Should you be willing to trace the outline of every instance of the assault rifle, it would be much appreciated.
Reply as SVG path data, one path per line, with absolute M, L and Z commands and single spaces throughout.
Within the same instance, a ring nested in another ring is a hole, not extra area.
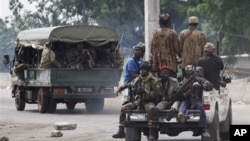
M 180 87 L 179 88 L 176 93 L 172 95 L 168 95 L 168 98 L 167 96 L 166 100 L 174 102 L 174 101 L 179 100 L 183 98 L 183 93 L 189 91 L 187 90 L 191 90 L 193 86 L 193 83 L 196 82 L 197 82 L 197 81 L 194 75 L 190 75 L 192 76 Z
M 143 94 L 138 91 L 141 87 L 142 89 L 141 82 L 141 78 L 138 78 L 140 79 L 136 82 L 135 86 L 128 85 L 129 93 L 129 102 L 132 102 L 133 103 L 138 97 L 141 98 L 143 97 Z

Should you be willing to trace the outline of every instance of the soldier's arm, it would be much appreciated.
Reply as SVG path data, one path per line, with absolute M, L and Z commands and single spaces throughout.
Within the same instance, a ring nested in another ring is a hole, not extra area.
M 160 88 L 159 81 L 155 79 L 153 83 L 150 85 L 152 85 L 152 89 L 149 93 L 150 97 L 159 98 L 160 94 Z
M 173 43 L 175 52 L 178 56 L 179 57 L 181 58 L 181 50 L 180 43 L 176 34 L 176 32 L 174 32 L 173 37 Z
M 184 32 L 181 32 L 179 36 L 179 41 L 181 50 L 181 52 L 184 44 Z
M 205 34 L 202 33 L 201 36 L 201 48 L 202 46 L 201 57 L 203 55 L 203 51 L 205 46 L 207 42 L 207 40 Z

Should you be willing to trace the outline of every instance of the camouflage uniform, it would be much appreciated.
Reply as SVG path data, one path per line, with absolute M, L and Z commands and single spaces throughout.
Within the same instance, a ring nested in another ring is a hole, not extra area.
M 54 52 L 55 51 L 53 51 L 47 47 L 45 47 L 42 52 L 41 60 L 40 63 L 40 67 L 43 68 L 48 68 L 52 65 L 55 65 L 57 67 L 61 67 L 60 63 L 57 61 L 56 60 L 56 56 Z
M 151 43 L 152 62 L 152 68 L 154 71 L 158 70 L 158 68 L 165 65 L 169 66 L 174 70 L 172 71 L 177 72 L 177 60 L 176 55 L 180 56 L 180 49 L 179 45 L 178 38 L 175 31 L 171 29 L 165 28 L 164 28 L 156 30 L 153 34 L 153 37 Z
M 178 108 L 178 107 L 180 103 L 180 101 L 168 101 L 167 98 L 169 96 L 174 95 L 176 91 L 177 91 L 179 87 L 179 83 L 177 79 L 172 77 L 169 77 L 167 82 L 166 83 L 162 83 L 159 79 L 160 82 L 161 92 L 162 101 L 157 104 L 157 108 L 160 110 L 163 110 L 171 108 L 175 109 L 177 112 Z
M 152 70 L 156 72 L 159 72 L 159 68 L 162 66 L 170 66 L 172 69 L 172 76 L 176 77 L 177 75 L 177 56 L 180 57 L 181 57 L 181 52 L 177 35 L 175 31 L 171 29 L 170 16 L 167 14 L 161 14 L 159 17 L 159 21 L 160 29 L 154 31 L 152 39 L 150 44 L 151 50 L 151 56 L 150 60 L 152 65 Z
M 190 17 L 189 19 L 190 29 L 186 29 L 182 31 L 181 32 L 179 36 L 180 45 L 182 53 L 182 57 L 181 59 L 182 63 L 181 67 L 184 69 L 187 65 L 192 65 L 197 66 L 198 60 L 198 59 L 202 57 L 203 53 L 203 50 L 206 43 L 206 38 L 204 34 L 200 31 L 196 29 L 195 29 L 198 23 L 198 18 L 196 17 Z M 193 26 L 192 25 L 192 24 L 197 24 Z
M 28 68 L 28 67 L 24 59 L 25 57 L 25 51 L 22 46 L 21 47 L 19 43 L 15 49 L 15 53 L 14 66 L 13 70 L 19 79 L 23 81 L 25 80 L 24 71 L 24 70 Z
M 141 83 L 142 87 L 145 92 L 143 95 L 142 99 L 140 99 L 140 98 L 133 102 L 128 103 L 122 106 L 120 114 L 120 119 L 119 121 L 120 125 L 124 126 L 125 120 L 126 118 L 125 111 L 130 109 L 134 109 L 139 106 L 140 101 L 142 100 L 143 107 L 147 113 L 148 117 L 148 125 L 149 127 L 153 126 L 155 118 L 154 109 L 156 105 L 155 105 L 159 97 L 160 89 L 159 83 L 157 78 L 155 78 L 150 72 L 149 75 L 145 77 L 139 76 L 134 79 L 132 79 L 134 80 L 130 83 L 126 85 L 130 85 L 131 87 L 136 86 L 138 86 L 138 83 L 140 83 L 140 77 L 141 79 Z

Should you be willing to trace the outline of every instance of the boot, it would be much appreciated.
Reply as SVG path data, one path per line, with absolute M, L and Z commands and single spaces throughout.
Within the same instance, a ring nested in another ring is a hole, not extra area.
M 202 131 L 202 136 L 206 138 L 210 138 L 210 135 L 206 128 L 203 128 Z
M 157 129 L 154 127 L 149 127 L 149 132 L 148 141 L 157 141 L 157 140 L 158 136 L 157 138 L 158 134 Z
M 176 110 L 173 108 L 171 108 L 169 113 L 168 114 L 166 118 L 167 121 L 169 121 L 175 116 Z
M 179 112 L 177 118 L 180 123 L 185 123 L 185 119 L 186 121 L 185 116 L 182 112 L 181 112 Z
M 125 138 L 124 126 L 123 128 L 123 126 L 119 126 L 119 129 L 117 133 L 112 135 L 113 138 Z

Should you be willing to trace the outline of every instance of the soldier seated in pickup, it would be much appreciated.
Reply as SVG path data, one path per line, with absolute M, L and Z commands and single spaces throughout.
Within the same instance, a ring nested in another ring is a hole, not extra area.
M 192 83 L 192 87 L 183 93 L 183 100 L 179 108 L 179 112 L 177 118 L 180 123 L 185 123 L 187 118 L 189 118 L 188 115 L 188 109 L 196 110 L 200 110 L 200 114 L 199 129 L 198 131 L 193 131 L 193 136 L 197 136 L 201 135 L 204 137 L 210 137 L 210 135 L 207 131 L 206 127 L 207 125 L 206 114 L 204 108 L 203 109 L 202 96 L 203 90 L 207 91 L 211 91 L 213 88 L 213 84 L 203 78 L 204 74 L 204 71 L 202 67 L 198 67 L 195 69 L 190 65 L 189 65 L 185 67 L 185 70 L 186 74 L 184 80 L 180 82 L 181 84 L 179 85 L 183 85 L 186 83 Z M 195 81 L 187 81 L 191 79 L 191 77 L 193 77 L 196 79 L 192 79 Z
M 173 77 L 170 76 L 172 69 L 168 66 L 163 66 L 159 68 L 160 72 L 160 83 L 161 93 L 160 97 L 161 101 L 157 104 L 157 111 L 160 110 L 170 109 L 171 110 L 166 119 L 168 120 L 166 121 L 170 121 L 171 119 L 178 110 L 180 103 L 180 101 L 178 100 L 170 100 L 169 97 L 175 95 L 177 90 L 179 87 L 179 83 L 177 79 Z
M 149 135 L 148 137 L 149 141 L 153 141 L 157 139 L 156 135 L 155 118 L 156 120 L 155 113 L 155 107 L 159 97 L 160 89 L 158 78 L 155 77 L 149 72 L 150 70 L 149 62 L 144 61 L 140 66 L 140 75 L 133 79 L 132 82 L 119 87 L 117 93 L 117 94 L 121 92 L 123 90 L 129 87 L 133 87 L 136 91 L 138 96 L 135 100 L 125 104 L 121 106 L 120 118 L 119 122 L 120 124 L 118 132 L 111 137 L 116 138 L 123 138 L 125 137 L 124 126 L 126 118 L 126 114 L 125 111 L 128 110 L 137 108 L 138 106 L 142 108 L 146 111 L 147 115 L 148 125 L 149 131 Z

